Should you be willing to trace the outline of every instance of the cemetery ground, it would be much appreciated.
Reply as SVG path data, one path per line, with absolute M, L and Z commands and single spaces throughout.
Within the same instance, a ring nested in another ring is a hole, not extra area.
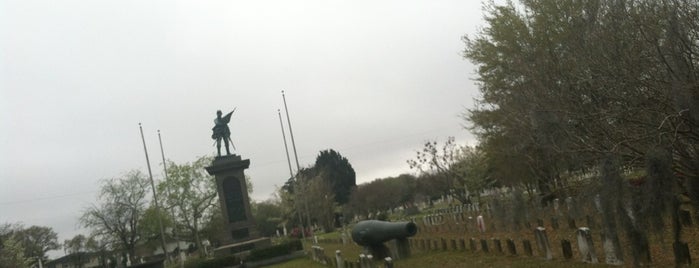
M 585 267 L 613 267 L 607 264 L 608 250 L 604 246 L 603 230 L 600 212 L 592 206 L 582 206 L 575 210 L 564 204 L 537 209 L 527 209 L 526 220 L 514 224 L 510 215 L 513 211 L 502 204 L 498 206 L 489 206 L 488 210 L 466 209 L 462 206 L 441 206 L 411 217 L 391 220 L 413 220 L 418 226 L 418 234 L 409 238 L 412 257 L 394 261 L 394 267 Z M 648 253 L 641 257 L 634 258 L 631 237 L 620 227 L 617 231 L 621 249 L 618 256 L 623 260 L 622 268 L 633 266 L 635 259 L 641 259 L 641 264 L 656 267 L 672 267 L 676 265 L 673 249 L 673 232 L 670 219 L 666 219 L 665 227 L 663 234 L 648 234 Z M 306 257 L 280 264 L 272 267 L 336 267 L 335 252 L 339 250 L 343 259 L 348 262 L 353 262 L 355 268 L 363 250 L 346 235 L 347 241 L 343 244 L 341 232 L 318 235 L 318 246 L 322 247 L 327 261 L 326 266 L 312 259 L 313 238 L 309 238 L 304 243 Z M 687 243 L 690 256 L 699 256 L 699 231 L 696 223 L 691 223 L 692 217 L 682 222 L 681 240 Z M 580 227 L 588 227 L 595 261 L 588 257 L 586 262 L 580 249 L 577 235 Z M 547 259 L 545 246 L 540 246 L 534 231 L 539 226 L 544 228 L 551 258 Z M 485 230 L 480 230 L 476 220 L 479 215 L 483 216 Z M 383 267 L 383 262 L 376 261 L 374 267 Z M 564 254 L 564 247 L 570 250 Z
M 443 268 L 454 267 L 560 267 L 564 266 L 569 267 L 611 267 L 603 264 L 592 265 L 579 262 L 570 261 L 566 261 L 559 259 L 548 261 L 535 257 L 495 255 L 487 254 L 480 252 L 473 253 L 466 251 L 434 251 L 430 252 L 414 252 L 412 257 L 394 262 L 395 267 L 439 267 Z M 354 245 L 331 244 L 318 243 L 328 251 L 333 253 L 337 250 L 341 250 L 345 258 L 357 260 L 358 256 L 361 252 L 361 247 Z M 299 258 L 294 260 L 269 267 L 286 268 L 323 267 L 335 267 L 333 264 L 325 265 L 315 262 L 309 258 Z M 383 267 L 382 263 L 376 262 L 374 267 Z M 312 243 L 306 243 L 305 248 L 309 249 Z M 344 255 L 345 252 L 350 255 Z

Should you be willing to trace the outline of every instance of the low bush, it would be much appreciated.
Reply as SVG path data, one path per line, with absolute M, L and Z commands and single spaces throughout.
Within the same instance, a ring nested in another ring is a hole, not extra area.
M 300 240 L 294 239 L 270 247 L 251 250 L 250 255 L 245 258 L 245 261 L 258 261 L 285 255 L 304 249 Z M 185 262 L 184 268 L 217 268 L 228 267 L 240 264 L 240 259 L 233 255 L 226 255 L 228 256 L 218 257 L 211 259 L 191 259 Z

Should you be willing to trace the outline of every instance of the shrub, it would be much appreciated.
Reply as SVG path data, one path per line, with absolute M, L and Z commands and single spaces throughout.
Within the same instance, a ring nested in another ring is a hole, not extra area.
M 185 262 L 184 268 L 219 268 L 232 266 L 236 265 L 240 263 L 240 259 L 233 255 L 226 255 L 228 256 L 219 257 L 212 259 L 191 259 Z
M 300 240 L 295 239 L 271 247 L 255 249 L 251 251 L 249 256 L 244 260 L 249 261 L 257 261 L 281 256 L 304 249 Z M 226 255 L 228 256 L 218 257 L 211 259 L 191 259 L 186 262 L 184 266 L 186 268 L 217 268 L 228 267 L 240 264 L 240 259 L 233 255 Z
M 290 240 L 292 241 L 285 242 L 281 244 L 265 248 L 256 249 L 252 251 L 250 255 L 245 259 L 248 261 L 257 261 L 276 257 L 285 255 L 291 253 L 295 251 L 302 250 L 302 244 L 300 240 Z

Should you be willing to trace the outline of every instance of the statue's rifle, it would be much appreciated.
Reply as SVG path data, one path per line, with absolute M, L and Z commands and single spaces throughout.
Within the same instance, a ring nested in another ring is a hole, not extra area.
M 229 135 L 228 137 L 226 137 L 230 142 L 233 148 L 233 149 L 237 151 L 237 150 L 231 138 L 230 137 Z M 234 107 L 234 109 L 230 112 L 229 116 L 233 114 L 237 108 L 238 107 Z M 230 116 L 229 119 L 230 121 Z

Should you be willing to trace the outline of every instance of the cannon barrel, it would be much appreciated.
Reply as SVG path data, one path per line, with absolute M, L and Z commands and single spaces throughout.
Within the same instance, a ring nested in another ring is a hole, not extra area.
M 388 222 L 373 220 L 369 220 L 365 221 L 362 221 L 355 225 L 351 232 L 352 238 L 356 243 L 362 246 L 367 246 L 378 245 L 393 239 L 400 239 L 414 236 L 417 232 L 417 227 L 415 223 L 411 222 Z

